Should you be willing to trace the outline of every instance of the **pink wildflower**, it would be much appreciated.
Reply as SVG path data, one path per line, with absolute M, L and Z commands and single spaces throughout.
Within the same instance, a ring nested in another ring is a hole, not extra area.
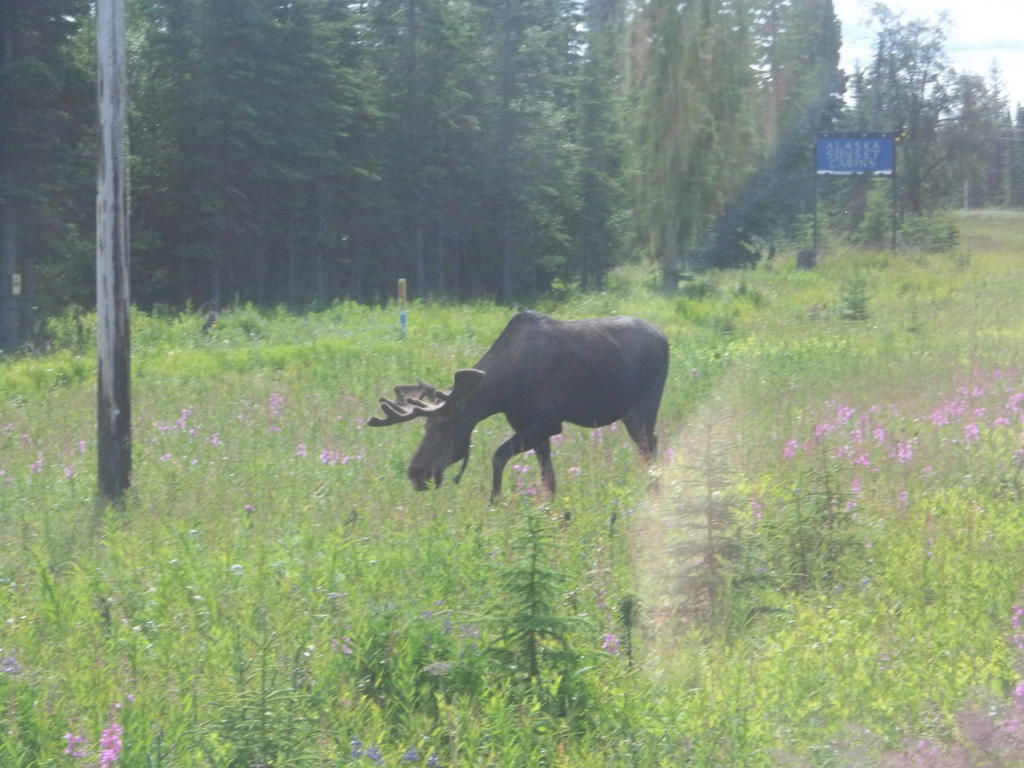
M 67 743 L 64 753 L 75 759 L 80 759 L 87 756 L 87 752 L 82 746 L 85 741 L 85 737 L 68 732 L 63 735 Z
M 913 459 L 913 441 L 899 441 L 897 445 L 897 450 L 895 456 L 900 464 L 907 464 Z
M 115 763 L 118 759 L 122 749 L 122 729 L 119 723 L 113 722 L 102 732 L 100 743 L 99 768 L 108 768 Z
M 763 515 L 762 516 L 763 504 L 758 500 L 754 498 L 751 502 L 751 510 L 752 516 L 755 521 L 759 521 L 762 519 Z
M 602 645 L 602 649 L 612 655 L 618 656 L 620 653 L 618 637 L 612 633 L 607 633 L 604 637 Z

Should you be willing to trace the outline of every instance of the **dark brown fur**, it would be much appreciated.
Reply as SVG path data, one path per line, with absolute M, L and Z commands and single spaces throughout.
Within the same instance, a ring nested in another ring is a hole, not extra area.
M 657 446 L 655 426 L 668 366 L 668 343 L 659 329 L 641 319 L 625 317 L 562 321 L 532 311 L 515 315 L 492 346 L 473 368 L 456 372 L 454 389 L 443 391 L 422 383 L 414 387 L 396 387 L 396 400 L 380 399 L 387 417 L 370 419 L 371 426 L 384 426 L 422 416 L 426 419 L 426 433 L 407 470 L 416 489 L 439 485 L 449 464 L 463 461 L 457 482 L 468 459 L 470 439 L 475 424 L 496 413 L 504 413 L 515 434 L 498 448 L 492 459 L 492 497 L 500 494 L 504 467 L 512 456 L 532 449 L 536 452 L 546 488 L 554 494 L 555 482 L 550 453 L 550 438 L 562 431 L 564 421 L 593 429 L 621 420 L 645 457 L 654 457 Z

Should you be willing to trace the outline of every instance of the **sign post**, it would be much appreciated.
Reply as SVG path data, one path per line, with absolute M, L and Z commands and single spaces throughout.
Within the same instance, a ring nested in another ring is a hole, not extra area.
M 406 278 L 398 278 L 398 285 L 400 333 L 402 338 L 406 335 L 407 327 L 406 298 Z
M 817 251 L 817 176 L 849 176 L 860 175 L 888 177 L 894 182 L 896 174 L 895 165 L 895 148 L 898 137 L 896 133 L 822 133 L 817 136 L 815 154 L 814 250 Z M 895 251 L 896 216 L 895 189 L 893 185 L 892 200 L 892 246 Z

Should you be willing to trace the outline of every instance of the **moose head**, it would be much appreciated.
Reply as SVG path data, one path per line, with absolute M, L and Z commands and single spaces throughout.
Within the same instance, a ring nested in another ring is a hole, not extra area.
M 395 399 L 380 398 L 379 403 L 386 417 L 372 417 L 367 424 L 375 427 L 388 426 L 423 417 L 426 423 L 425 434 L 408 467 L 408 474 L 416 490 L 423 490 L 441 485 L 445 468 L 461 460 L 463 464 L 453 481 L 459 482 L 468 462 L 471 434 L 476 422 L 466 412 L 466 398 L 484 378 L 484 372 L 476 369 L 464 369 L 455 372 L 453 389 L 447 391 L 439 389 L 421 381 L 416 385 L 400 385 L 395 387 Z

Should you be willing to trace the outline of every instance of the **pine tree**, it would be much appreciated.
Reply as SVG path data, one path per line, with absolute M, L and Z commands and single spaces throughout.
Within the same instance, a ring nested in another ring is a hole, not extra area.
M 623 122 L 624 86 L 622 71 L 625 9 L 622 0 L 592 0 L 585 5 L 586 45 L 579 64 L 576 89 L 578 94 L 574 108 L 576 125 L 574 142 L 578 145 L 579 162 L 575 182 L 577 214 L 571 225 L 572 239 L 577 255 L 576 273 L 583 288 L 593 289 L 602 285 L 606 273 L 621 257 L 623 242 L 620 213 L 626 202 L 622 181 L 626 140 Z
M 73 42 L 88 14 L 89 4 L 80 0 L 49 0 L 27 3 L 16 0 L 0 0 L 0 135 L 0 351 L 10 351 L 31 337 L 34 305 L 44 312 L 56 311 L 64 302 L 89 300 L 90 249 L 88 243 L 91 232 L 94 194 L 90 194 L 94 155 L 79 148 L 94 119 L 94 88 L 91 76 L 76 57 Z M 15 273 L 20 277 L 21 296 L 14 296 Z M 36 285 L 47 285 L 47 291 L 37 292 Z
M 912 214 L 918 214 L 935 205 L 941 197 L 941 165 L 937 163 L 940 119 L 950 110 L 950 86 L 951 68 L 945 47 L 946 31 L 950 23 L 948 16 L 943 13 L 935 23 L 919 19 L 906 22 L 883 5 L 875 5 L 874 19 L 878 29 L 873 63 L 866 69 L 863 98 L 856 106 L 863 115 L 859 121 L 872 131 L 900 133 L 898 191 L 902 207 Z
M 798 218 L 813 208 L 814 182 L 811 172 L 815 134 L 831 127 L 841 111 L 844 82 L 838 67 L 840 42 L 839 25 L 830 0 L 772 0 L 758 18 L 758 69 L 764 74 L 757 101 L 765 104 L 764 138 L 765 157 L 730 195 L 724 210 L 708 234 L 701 249 L 709 266 L 726 267 L 754 261 L 761 255 L 762 246 L 780 236 L 794 236 Z

